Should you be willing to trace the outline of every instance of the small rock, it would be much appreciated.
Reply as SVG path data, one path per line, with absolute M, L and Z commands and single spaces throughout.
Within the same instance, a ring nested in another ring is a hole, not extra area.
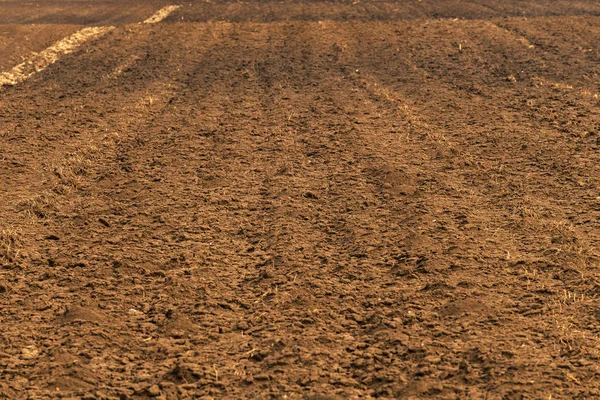
M 34 344 L 26 347 L 21 350 L 22 356 L 22 358 L 27 359 L 31 359 L 35 358 L 39 355 L 39 351 Z
M 151 385 L 147 390 L 147 394 L 151 397 L 156 397 L 160 396 L 161 392 L 159 387 L 156 385 Z
M 254 380 L 261 381 L 266 381 L 270 380 L 270 378 L 268 374 L 262 373 L 260 374 L 256 374 L 258 375 L 254 376 Z
M 29 382 L 29 381 L 26 377 L 17 376 L 12 379 L 12 385 L 13 389 L 18 390 L 23 390 L 28 386 Z
M 234 329 L 237 330 L 243 331 L 247 331 L 249 328 L 249 326 L 247 322 L 242 320 L 242 321 L 237 322 Z

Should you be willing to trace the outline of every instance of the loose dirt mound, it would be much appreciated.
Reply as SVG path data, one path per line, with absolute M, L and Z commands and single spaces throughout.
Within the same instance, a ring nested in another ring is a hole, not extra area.
M 598 398 L 598 369 L 600 321 L 596 298 L 600 290 L 597 217 L 600 209 L 598 56 L 600 48 L 596 2 L 459 2 L 425 2 L 414 3 L 406 18 L 378 18 L 393 3 L 195 3 L 182 6 L 165 23 L 121 25 L 18 85 L 0 89 L 0 291 L 1 397 L 114 398 L 455 398 Z M 455 15 L 486 19 L 440 19 L 430 10 L 436 7 L 480 13 Z M 284 5 L 311 17 L 278 15 Z M 523 9 L 536 18 L 516 17 Z

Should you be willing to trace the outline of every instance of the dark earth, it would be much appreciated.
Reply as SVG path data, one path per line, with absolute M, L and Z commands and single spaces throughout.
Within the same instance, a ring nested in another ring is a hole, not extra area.
M 87 26 L 117 26 L 20 84 L 0 87 L 0 399 L 190 399 L 194 398 L 353 399 L 591 399 L 600 397 L 600 1 L 491 0 L 229 2 L 0 0 L 0 71 L 6 71 L 59 40 Z M 169 3 L 183 5 L 159 24 L 139 23 Z

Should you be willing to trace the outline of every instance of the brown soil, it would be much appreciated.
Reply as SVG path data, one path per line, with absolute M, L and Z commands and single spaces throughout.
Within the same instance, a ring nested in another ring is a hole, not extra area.
M 137 24 L 165 4 L 114 2 L 102 18 L 70 21 L 82 25 L 118 19 L 141 6 L 149 9 L 21 84 L 0 90 L 0 398 L 239 398 L 588 399 L 600 396 L 599 228 L 600 204 L 600 115 L 599 110 L 600 4 L 593 1 L 425 1 L 417 2 L 187 3 L 159 25 Z M 0 56 L 21 57 L 68 32 L 50 23 L 20 55 L 4 46 Z M 23 23 L 25 16 L 8 2 L 0 1 L 2 21 Z M 15 42 L 26 27 L 0 26 L 0 34 Z M 43 3 L 46 8 L 85 9 L 89 2 Z M 51 22 L 58 14 L 39 15 Z
M 32 24 L 36 25 L 43 24 L 114 25 L 120 25 L 140 22 L 160 8 L 168 0 L 146 0 L 142 1 L 122 0 L 0 0 L 0 24 Z M 51 34 L 55 29 L 48 27 L 47 32 Z
M 0 25 L 0 53 L 2 56 L 0 59 L 0 73 L 4 71 L 9 70 L 16 65 L 21 63 L 24 59 L 29 57 L 32 52 L 39 52 L 50 46 L 54 43 L 82 28 L 77 25 L 58 25 L 53 27 L 49 27 L 45 25 Z

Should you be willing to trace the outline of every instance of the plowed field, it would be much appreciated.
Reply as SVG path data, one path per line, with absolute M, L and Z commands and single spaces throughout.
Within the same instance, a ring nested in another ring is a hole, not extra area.
M 0 74 L 84 27 L 115 26 L 19 84 L 0 86 L 0 398 L 163 399 L 220 398 L 331 399 L 590 399 L 600 397 L 600 3 L 593 1 L 486 1 L 316 2 L 186 2 L 160 23 L 140 24 L 167 3 L 134 1 L 0 1 Z

